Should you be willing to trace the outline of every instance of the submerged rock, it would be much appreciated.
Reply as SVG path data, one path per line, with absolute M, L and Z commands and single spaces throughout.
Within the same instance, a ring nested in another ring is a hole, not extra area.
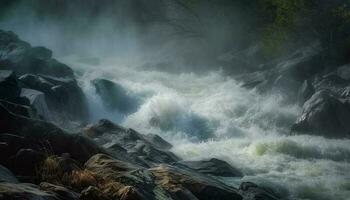
M 118 111 L 124 114 L 129 114 L 135 112 L 140 103 L 138 98 L 137 98 L 131 94 L 120 85 L 112 81 L 104 79 L 96 79 L 92 81 L 92 82 L 96 89 L 97 94 L 99 95 L 103 102 L 103 103 L 107 109 L 114 111 Z

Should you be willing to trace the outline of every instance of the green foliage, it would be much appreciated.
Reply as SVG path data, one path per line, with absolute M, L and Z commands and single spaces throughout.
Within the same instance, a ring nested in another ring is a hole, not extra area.
M 290 35 L 295 29 L 300 19 L 300 13 L 306 9 L 305 4 L 305 0 L 260 0 L 259 4 L 262 10 L 262 15 L 267 16 L 268 21 L 262 32 L 262 46 L 263 52 L 266 57 L 277 56 L 283 53 L 285 49 L 285 45 L 290 37 Z

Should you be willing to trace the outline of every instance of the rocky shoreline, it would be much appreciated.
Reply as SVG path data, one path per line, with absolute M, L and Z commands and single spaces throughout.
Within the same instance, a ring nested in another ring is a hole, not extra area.
M 0 159 L 0 199 L 29 199 L 62 200 L 73 199 L 96 200 L 121 199 L 125 200 L 140 199 L 282 199 L 271 190 L 249 182 L 243 182 L 239 188 L 233 188 L 220 181 L 215 177 L 241 177 L 245 175 L 223 160 L 214 159 L 192 162 L 183 161 L 170 151 L 172 145 L 156 135 L 147 135 L 141 134 L 132 129 L 127 129 L 104 119 L 95 124 L 87 124 L 88 110 L 85 97 L 74 76 L 72 69 L 52 58 L 52 52 L 44 47 L 33 47 L 28 43 L 21 40 L 12 32 L 0 31 Z M 106 87 L 101 82 L 98 87 Z

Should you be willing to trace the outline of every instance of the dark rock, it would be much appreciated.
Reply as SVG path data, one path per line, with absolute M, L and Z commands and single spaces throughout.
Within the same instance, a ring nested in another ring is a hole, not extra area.
M 1 165 L 0 166 L 0 182 L 14 183 L 18 183 L 18 181 L 14 174 L 8 169 L 5 167 Z
M 66 199 L 61 199 L 57 197 L 54 193 L 41 190 L 39 187 L 33 184 L 22 183 L 18 184 L 10 183 L 0 183 L 0 200 L 38 200 L 36 199 L 45 200 L 64 200 Z
M 126 129 L 115 124 L 107 120 L 100 120 L 97 124 L 88 126 L 84 130 L 85 134 L 91 137 L 95 138 L 96 142 L 104 147 L 109 150 L 109 152 L 117 158 L 122 160 L 147 167 L 151 166 L 155 164 L 164 163 L 171 163 L 176 162 L 180 159 L 169 151 L 170 146 L 171 145 L 159 137 L 152 135 L 143 135 L 131 129 Z
M 218 159 L 212 158 L 212 159 L 205 161 L 181 161 L 175 164 L 178 165 L 184 165 L 196 171 L 204 174 L 208 174 L 216 176 L 229 177 L 242 177 L 243 175 L 239 170 L 233 167 L 226 162 Z
M 92 186 L 89 186 L 89 187 L 85 189 L 82 191 L 80 196 L 80 200 L 108 200 L 108 198 L 103 194 L 101 190 L 96 187 Z
M 315 93 L 304 105 L 302 114 L 292 128 L 292 132 L 306 132 L 311 134 L 322 135 L 329 137 L 350 137 L 350 103 L 348 99 L 338 97 L 330 91 L 326 90 L 322 90 Z
M 37 147 L 50 149 L 55 155 L 60 155 L 64 153 L 69 153 L 73 159 L 81 162 L 85 162 L 87 160 L 93 155 L 104 151 L 91 140 L 79 134 L 72 134 L 65 131 L 50 123 L 38 120 L 27 118 L 17 115 L 12 114 L 4 107 L 0 103 L 0 124 L 3 124 L 0 127 L 0 133 L 9 133 L 17 135 L 25 138 L 26 144 L 36 145 L 38 150 L 41 149 Z M 45 148 L 45 144 L 47 145 Z
M 17 175 L 26 176 L 34 176 L 36 172 L 36 170 L 40 164 L 45 158 L 46 157 L 44 153 L 41 153 L 32 149 L 20 149 L 16 154 L 13 160 L 13 165 L 11 168 Z
M 77 193 L 67 189 L 67 188 L 60 186 L 45 182 L 41 182 L 43 183 L 40 183 L 40 189 L 42 189 L 42 190 L 54 193 L 55 195 L 58 199 L 67 200 L 78 200 L 80 195 Z
M 276 200 L 283 199 L 276 194 L 271 190 L 272 189 L 260 187 L 257 185 L 253 183 L 249 182 L 242 182 L 239 188 L 240 192 L 244 197 L 244 200 Z
M 21 88 L 19 86 L 16 75 L 11 71 L 7 70 L 0 70 L 0 99 L 18 104 L 22 104 L 26 105 L 28 103 L 27 102 L 19 97 L 21 92 Z
M 85 164 L 86 168 L 97 175 L 106 179 L 111 180 L 119 184 L 116 198 L 135 199 L 233 199 L 242 199 L 237 190 L 226 185 L 212 178 L 191 170 L 182 169 L 165 165 L 159 165 L 149 169 L 144 168 L 137 165 L 133 165 L 120 161 L 116 160 L 109 156 L 99 154 L 94 156 Z
M 111 110 L 114 111 L 118 111 L 125 114 L 131 113 L 136 111 L 138 106 L 139 106 L 140 101 L 136 97 L 131 94 L 120 85 L 114 82 L 104 79 L 96 79 L 92 81 L 92 82 L 96 89 L 97 94 L 100 96 L 106 108 Z
M 77 82 L 73 79 L 68 79 L 58 78 L 40 75 L 26 74 L 19 78 L 20 82 L 24 88 L 28 88 L 39 91 L 45 94 L 45 101 L 49 110 L 45 112 L 45 104 L 42 100 L 43 98 L 33 94 L 31 94 L 35 92 L 30 92 L 27 96 L 33 95 L 40 99 L 40 104 L 36 106 L 44 116 L 48 120 L 55 116 L 54 122 L 60 122 L 61 121 L 66 122 L 70 120 L 80 120 L 84 121 L 88 119 L 89 115 L 88 112 L 88 108 L 85 97 L 81 89 L 77 84 Z
M 35 109 L 35 114 L 39 116 L 40 116 L 40 118 L 50 121 L 52 118 L 51 113 L 46 102 L 45 94 L 39 91 L 30 89 L 23 89 L 21 90 L 21 94 L 20 96 L 27 99 L 29 102 L 31 107 Z M 32 118 L 36 118 L 37 117 L 31 116 Z
M 0 104 L 2 105 L 11 112 L 15 114 L 30 118 L 38 118 L 38 116 L 36 110 L 32 109 L 30 106 L 17 104 L 9 102 L 10 101 L 5 101 L 0 99 Z
M 66 65 L 52 58 L 52 52 L 44 47 L 36 47 L 32 48 L 30 44 L 27 43 L 20 40 L 14 33 L 10 32 L 0 31 L 0 50 L 0 69 L 9 69 L 14 71 L 19 74 L 24 74 L 28 73 L 49 75 L 59 77 L 74 77 L 73 70 Z
M 7 167 L 11 166 L 10 158 L 12 158 L 20 149 L 25 147 L 26 146 L 24 137 L 19 136 L 11 134 L 1 133 L 0 136 L 0 160 L 1 164 L 6 165 Z
M 337 75 L 341 77 L 342 79 L 349 80 L 350 82 L 350 64 L 345 64 L 347 65 L 344 65 L 338 68 L 337 71 Z
M 314 93 L 315 91 L 312 84 L 310 80 L 305 80 L 299 89 L 298 94 L 298 101 L 299 105 L 303 105 Z

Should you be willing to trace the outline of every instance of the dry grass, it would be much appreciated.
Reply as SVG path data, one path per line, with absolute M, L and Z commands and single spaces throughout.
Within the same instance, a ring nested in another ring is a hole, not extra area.
M 42 165 L 38 168 L 37 172 L 37 176 L 40 180 L 41 181 L 49 182 L 52 183 L 57 184 L 61 182 L 61 179 L 64 173 L 62 169 L 56 156 L 49 156 L 43 161 Z
M 111 199 L 118 199 L 127 188 L 127 186 L 113 180 L 100 177 L 94 173 L 86 169 L 79 170 L 75 170 L 69 173 L 63 171 L 60 165 L 58 157 L 54 156 L 49 156 L 44 160 L 42 164 L 37 171 L 37 177 L 40 182 L 47 182 L 67 187 L 67 186 L 74 190 L 78 192 L 82 191 L 90 186 L 95 186 L 101 191 L 102 195 Z
M 86 170 L 75 170 L 70 173 L 65 173 L 62 178 L 62 183 L 63 181 L 64 185 L 68 185 L 75 189 L 82 190 L 90 186 L 98 186 L 98 179 L 95 174 L 94 175 L 91 171 L 84 169 Z

